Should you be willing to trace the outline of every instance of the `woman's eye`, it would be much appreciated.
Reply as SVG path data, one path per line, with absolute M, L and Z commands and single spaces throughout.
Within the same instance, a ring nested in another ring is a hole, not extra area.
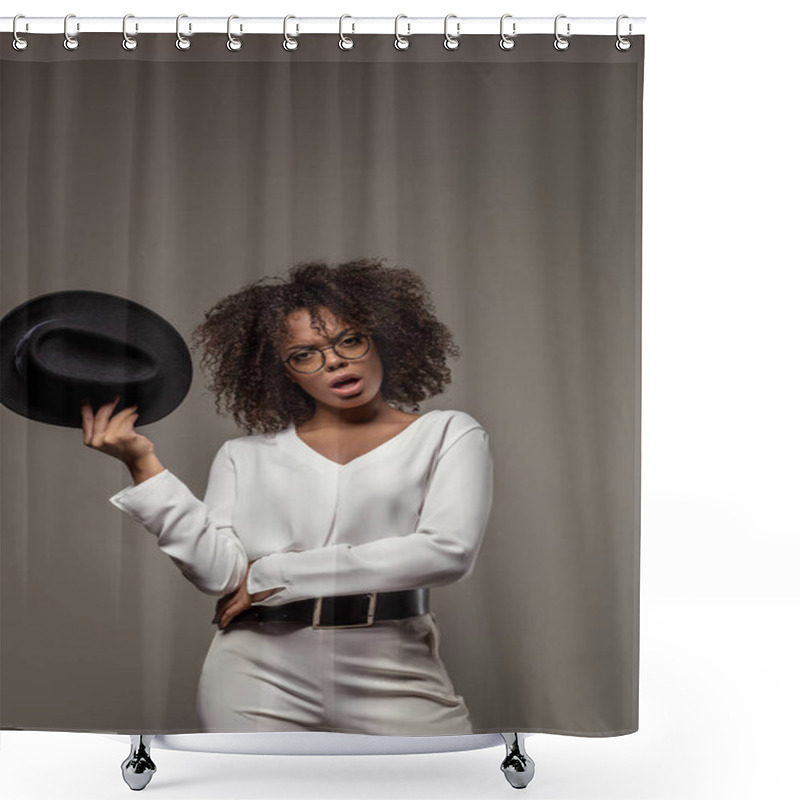
M 310 353 L 306 352 L 302 352 L 294 355 L 293 359 L 297 361 L 308 360 L 303 357 L 310 356 Z

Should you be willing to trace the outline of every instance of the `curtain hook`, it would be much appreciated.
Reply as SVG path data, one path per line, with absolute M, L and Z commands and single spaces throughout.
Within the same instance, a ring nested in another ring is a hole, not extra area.
M 394 45 L 396 49 L 401 50 L 409 49 L 410 43 L 409 38 L 411 34 L 411 29 L 410 22 L 406 24 L 408 29 L 406 36 L 401 36 L 399 32 L 399 21 L 402 17 L 408 19 L 407 15 L 403 14 L 400 14 L 395 17 L 395 40 Z
M 17 31 L 17 20 L 21 18 L 26 18 L 21 14 L 17 14 L 13 19 L 12 29 L 13 35 L 13 42 L 12 42 L 14 49 L 19 51 L 27 49 L 28 41 L 20 36 Z M 28 32 L 28 23 L 25 23 L 25 28 Z
M 137 47 L 138 43 L 135 35 L 132 36 L 127 33 L 126 26 L 127 20 L 130 18 L 134 18 L 134 14 L 126 14 L 123 19 L 122 28 L 123 39 L 121 45 L 123 48 L 129 51 L 134 49 Z M 135 28 L 138 33 L 138 23 L 135 23 Z
M 339 32 L 340 36 L 339 45 L 340 49 L 345 50 L 349 50 L 353 48 L 355 42 L 350 38 L 343 35 L 343 21 L 346 17 L 352 19 L 352 16 L 348 14 L 344 14 L 340 16 L 339 25 Z M 352 28 L 351 33 L 355 33 L 355 23 L 352 23 Z
M 72 13 L 65 15 L 64 24 L 64 32 L 65 38 L 63 44 L 64 48 L 70 50 L 74 50 L 79 46 L 79 42 L 77 38 L 71 36 L 68 32 L 68 20 L 77 16 Z M 76 23 L 76 30 L 79 31 L 80 29 L 79 23 Z
M 296 19 L 295 15 L 286 15 L 284 18 L 284 38 L 283 47 L 287 50 L 295 50 L 299 45 L 297 38 L 290 36 L 287 31 L 287 24 L 289 19 Z M 296 23 L 296 31 L 299 35 L 299 23 Z
M 242 45 L 242 40 L 231 33 L 231 23 L 233 19 L 239 19 L 238 15 L 232 15 L 228 17 L 227 30 L 228 40 L 226 46 L 231 51 L 237 51 L 241 49 Z M 243 27 L 240 23 L 240 33 L 243 29 Z
M 630 40 L 621 36 L 620 31 L 620 21 L 623 19 L 629 19 L 628 15 L 620 15 L 617 19 L 616 29 L 617 39 L 615 46 L 620 51 L 625 51 L 631 48 L 631 44 Z M 632 24 L 628 22 L 628 35 L 632 35 Z
M 181 33 L 180 28 L 180 22 L 182 18 L 188 18 L 188 14 L 182 13 L 177 16 L 176 23 L 176 47 L 180 50 L 185 50 L 189 48 L 191 44 L 191 40 Z M 189 31 L 191 35 L 192 25 L 190 21 L 189 26 Z
M 444 22 L 444 37 L 443 46 L 447 49 L 452 51 L 458 48 L 459 44 L 458 38 L 460 35 L 460 22 L 457 21 L 456 28 L 456 34 L 454 35 L 449 34 L 447 28 L 449 18 L 457 18 L 456 14 L 451 13 L 451 14 L 446 15 Z
M 503 15 L 500 20 L 500 38 L 499 45 L 502 49 L 507 50 L 512 49 L 515 45 L 515 41 L 513 37 L 516 36 L 516 23 L 512 21 L 512 34 L 509 35 L 504 33 L 504 20 L 514 16 L 508 13 Z
M 558 21 L 562 18 L 567 18 L 567 15 L 563 14 L 556 15 L 554 27 L 555 35 L 554 47 L 558 50 L 563 51 L 569 47 L 569 40 L 558 32 Z M 570 24 L 568 21 L 567 26 L 567 36 L 571 36 L 570 29 Z

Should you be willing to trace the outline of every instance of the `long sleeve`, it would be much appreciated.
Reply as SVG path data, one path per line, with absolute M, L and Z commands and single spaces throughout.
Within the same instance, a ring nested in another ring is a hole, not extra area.
M 430 587 L 452 583 L 467 577 L 474 567 L 490 512 L 493 489 L 493 463 L 486 431 L 481 427 L 473 427 L 463 433 L 439 455 L 430 479 L 416 529 L 405 534 L 381 538 L 359 545 L 340 544 L 296 552 L 275 552 L 257 559 L 250 570 L 247 589 L 252 594 L 277 586 L 284 587 L 282 591 L 254 605 L 281 605 L 287 602 L 317 597 Z
M 211 465 L 204 500 L 200 501 L 179 478 L 166 469 L 140 483 L 129 486 L 109 498 L 111 503 L 130 515 L 156 537 L 159 549 L 168 555 L 186 578 L 206 594 L 223 595 L 236 589 L 244 579 L 248 565 L 247 553 L 232 527 L 232 511 L 236 493 L 236 472 L 226 442 L 218 451 Z

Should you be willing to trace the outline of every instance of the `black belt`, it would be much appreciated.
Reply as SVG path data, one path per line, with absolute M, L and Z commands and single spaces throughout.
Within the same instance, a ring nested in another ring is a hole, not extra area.
M 374 621 L 397 619 L 426 614 L 429 609 L 429 588 L 387 592 L 333 596 L 297 601 L 275 606 L 253 606 L 237 615 L 230 623 L 260 621 L 300 622 L 311 625 L 316 629 L 360 627 L 371 626 Z

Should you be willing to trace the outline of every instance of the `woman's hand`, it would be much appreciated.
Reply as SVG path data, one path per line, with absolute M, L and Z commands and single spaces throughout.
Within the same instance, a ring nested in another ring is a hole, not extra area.
M 224 596 L 218 600 L 216 613 L 211 624 L 218 623 L 219 629 L 224 629 L 233 618 L 248 608 L 255 602 L 260 602 L 278 591 L 277 588 L 264 591 L 251 595 L 247 592 L 247 582 L 250 570 L 254 561 L 249 561 L 248 570 L 242 583 L 236 591 Z
M 83 425 L 83 440 L 85 445 L 119 459 L 129 466 L 140 463 L 154 455 L 154 445 L 149 439 L 134 431 L 133 426 L 138 415 L 136 412 L 137 406 L 131 406 L 120 411 L 112 417 L 111 415 L 119 400 L 117 395 L 113 402 L 100 406 L 95 416 L 90 402 L 84 402 L 81 406 Z

